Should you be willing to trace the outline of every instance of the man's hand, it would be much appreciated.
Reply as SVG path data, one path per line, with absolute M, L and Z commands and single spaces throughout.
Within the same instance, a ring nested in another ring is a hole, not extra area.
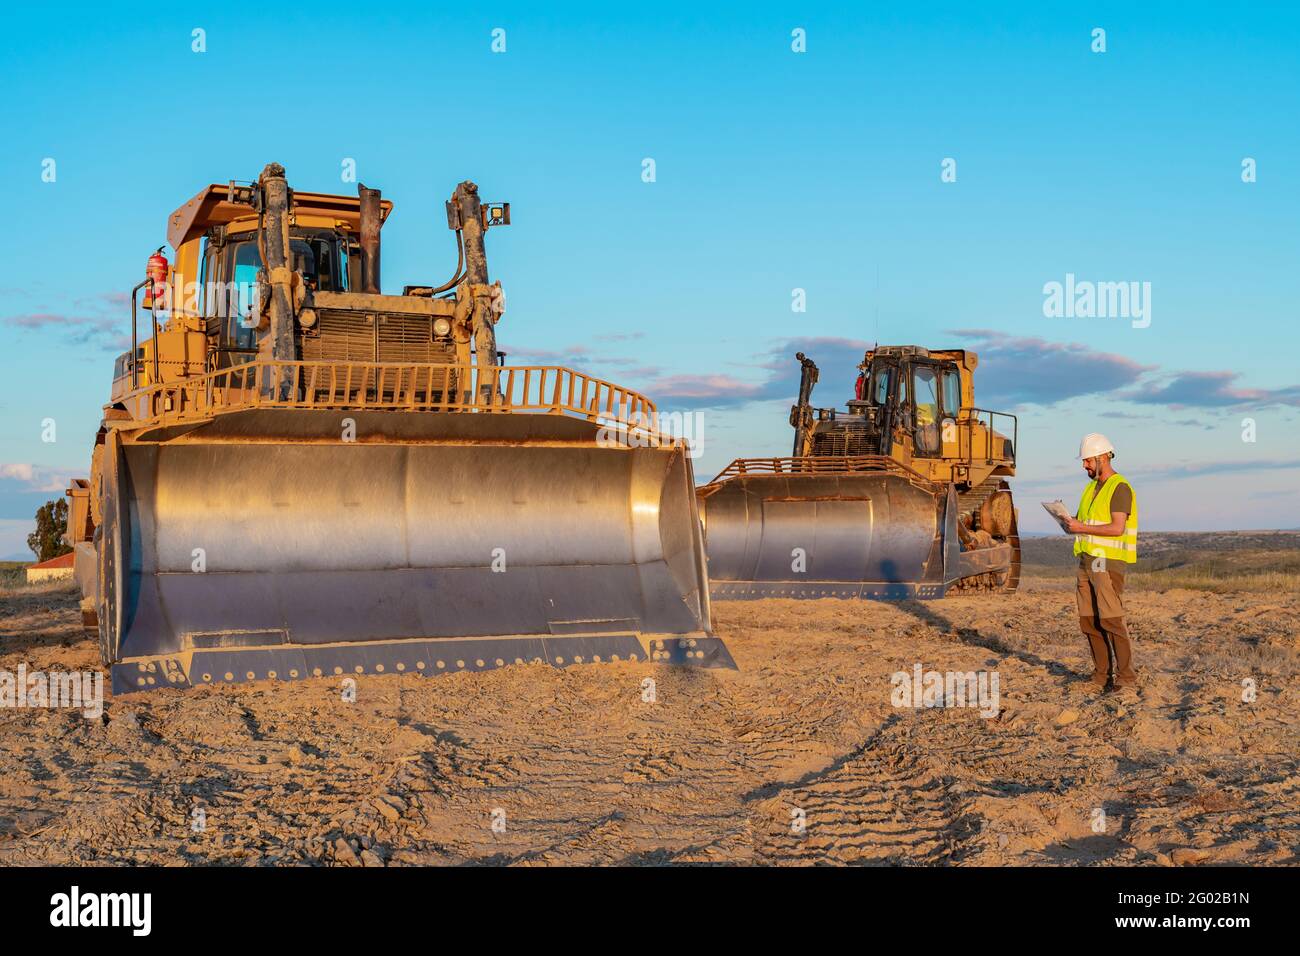
M 1099 524 L 1094 525 L 1086 524 L 1074 518 L 1069 519 L 1068 533 L 1107 537 L 1116 537 L 1124 535 L 1127 517 L 1127 513 L 1117 512 L 1112 512 L 1112 519 L 1110 523 L 1105 525 Z

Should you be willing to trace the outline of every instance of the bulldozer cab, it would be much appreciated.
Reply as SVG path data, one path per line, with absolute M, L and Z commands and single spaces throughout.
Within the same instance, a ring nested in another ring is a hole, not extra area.
M 198 247 L 199 277 L 186 303 L 183 290 L 167 303 L 145 303 L 157 311 L 161 327 L 156 341 L 151 335 L 136 345 L 134 364 L 130 350 L 119 355 L 114 366 L 115 393 L 123 393 L 138 385 L 152 383 L 154 349 L 160 356 L 158 380 L 174 380 L 248 361 L 257 355 L 257 332 L 252 313 L 261 263 L 254 222 L 242 224 L 243 230 L 231 231 L 216 225 L 190 243 Z M 307 292 L 347 292 L 356 287 L 360 267 L 356 248 L 345 233 L 327 228 L 290 228 L 290 269 L 300 275 Z
M 963 490 L 993 477 L 1014 476 L 1016 416 L 976 407 L 972 374 L 978 363 L 977 355 L 965 350 L 931 350 L 915 346 L 883 346 L 867 351 L 859 368 L 860 374 L 847 408 L 813 408 L 810 398 L 818 374 L 815 363 L 801 356 L 802 376 L 799 403 L 792 408 L 790 420 L 796 431 L 792 456 L 816 458 L 886 456 L 917 471 L 929 481 L 954 482 Z
M 203 245 L 200 276 L 200 308 L 213 349 L 214 367 L 221 368 L 246 360 L 257 353 L 255 326 L 250 317 L 261 261 L 255 233 L 230 233 L 219 227 L 211 230 Z M 290 268 L 301 276 L 305 288 L 311 292 L 349 292 L 358 284 L 359 259 L 346 234 L 319 228 L 290 228 Z
M 925 358 L 900 358 L 892 356 L 879 356 L 871 360 L 864 375 L 864 399 L 882 425 L 882 453 L 889 455 L 896 439 L 910 444 L 912 455 L 925 458 L 942 458 L 945 425 L 950 432 L 963 410 L 961 374 L 956 361 Z M 895 422 L 898 428 L 888 427 Z
M 141 283 L 140 327 L 137 331 L 137 291 L 131 292 L 133 347 L 119 356 L 114 366 L 112 396 L 116 400 L 139 387 L 180 380 L 246 362 L 257 355 L 257 333 L 250 315 L 262 260 L 258 246 L 259 214 L 248 202 L 249 188 L 232 183 L 208 185 L 170 215 L 166 235 L 174 257 L 174 267 L 163 284 L 167 297 L 158 301 L 151 283 Z M 362 290 L 361 197 L 293 191 L 287 267 L 299 276 L 305 292 L 346 293 Z M 381 226 L 394 208 L 388 199 L 375 202 L 375 217 Z

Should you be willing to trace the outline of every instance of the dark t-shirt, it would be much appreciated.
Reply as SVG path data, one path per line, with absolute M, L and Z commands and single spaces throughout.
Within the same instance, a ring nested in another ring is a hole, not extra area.
M 1119 485 L 1112 494 L 1110 509 L 1112 513 L 1123 513 L 1127 515 L 1131 513 L 1133 500 L 1132 489 L 1125 481 Z M 1113 570 L 1124 573 L 1128 562 L 1117 561 L 1107 562 L 1107 570 Z M 1083 553 L 1080 557 L 1080 567 L 1087 570 L 1096 557 Z M 1100 493 L 1102 482 L 1098 482 L 1095 493 Z
M 1131 487 L 1126 482 L 1119 485 L 1115 490 L 1112 496 L 1110 508 L 1112 513 L 1119 513 L 1130 514 L 1132 509 L 1132 503 L 1133 499 Z

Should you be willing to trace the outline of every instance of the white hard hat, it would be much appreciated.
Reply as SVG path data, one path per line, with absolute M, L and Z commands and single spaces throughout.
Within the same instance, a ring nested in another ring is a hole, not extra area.
M 1101 433 L 1090 433 L 1082 439 L 1080 447 L 1079 458 L 1082 460 L 1114 452 L 1114 448 L 1110 441 Z

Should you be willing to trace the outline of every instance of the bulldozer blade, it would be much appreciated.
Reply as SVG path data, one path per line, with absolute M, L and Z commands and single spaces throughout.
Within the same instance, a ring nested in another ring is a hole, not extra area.
M 689 458 L 681 446 L 635 447 L 636 443 L 600 441 L 593 422 L 548 415 L 258 409 L 226 413 L 204 423 L 158 427 L 111 438 L 104 483 L 106 520 L 99 543 L 101 644 L 116 690 L 361 673 L 447 673 L 539 661 L 559 666 L 619 659 L 734 668 L 724 644 L 712 634 L 703 550 Z
M 884 471 L 813 474 L 762 474 L 733 476 L 700 489 L 712 597 L 719 599 L 798 598 L 864 598 L 886 600 L 942 598 L 950 584 L 962 578 L 1010 565 L 1009 546 L 962 552 L 957 530 L 957 501 L 954 487 L 929 489 L 903 475 Z
M 266 680 L 294 680 L 315 677 L 351 677 L 364 674 L 407 674 L 433 676 L 490 670 L 512 665 L 543 664 L 561 668 L 585 664 L 644 662 L 736 669 L 724 643 L 717 637 L 649 639 L 635 633 L 564 637 L 509 636 L 474 639 L 404 640 L 246 648 L 230 647 L 131 659 L 112 665 L 112 692 L 121 693 L 165 687 L 188 687 Z

